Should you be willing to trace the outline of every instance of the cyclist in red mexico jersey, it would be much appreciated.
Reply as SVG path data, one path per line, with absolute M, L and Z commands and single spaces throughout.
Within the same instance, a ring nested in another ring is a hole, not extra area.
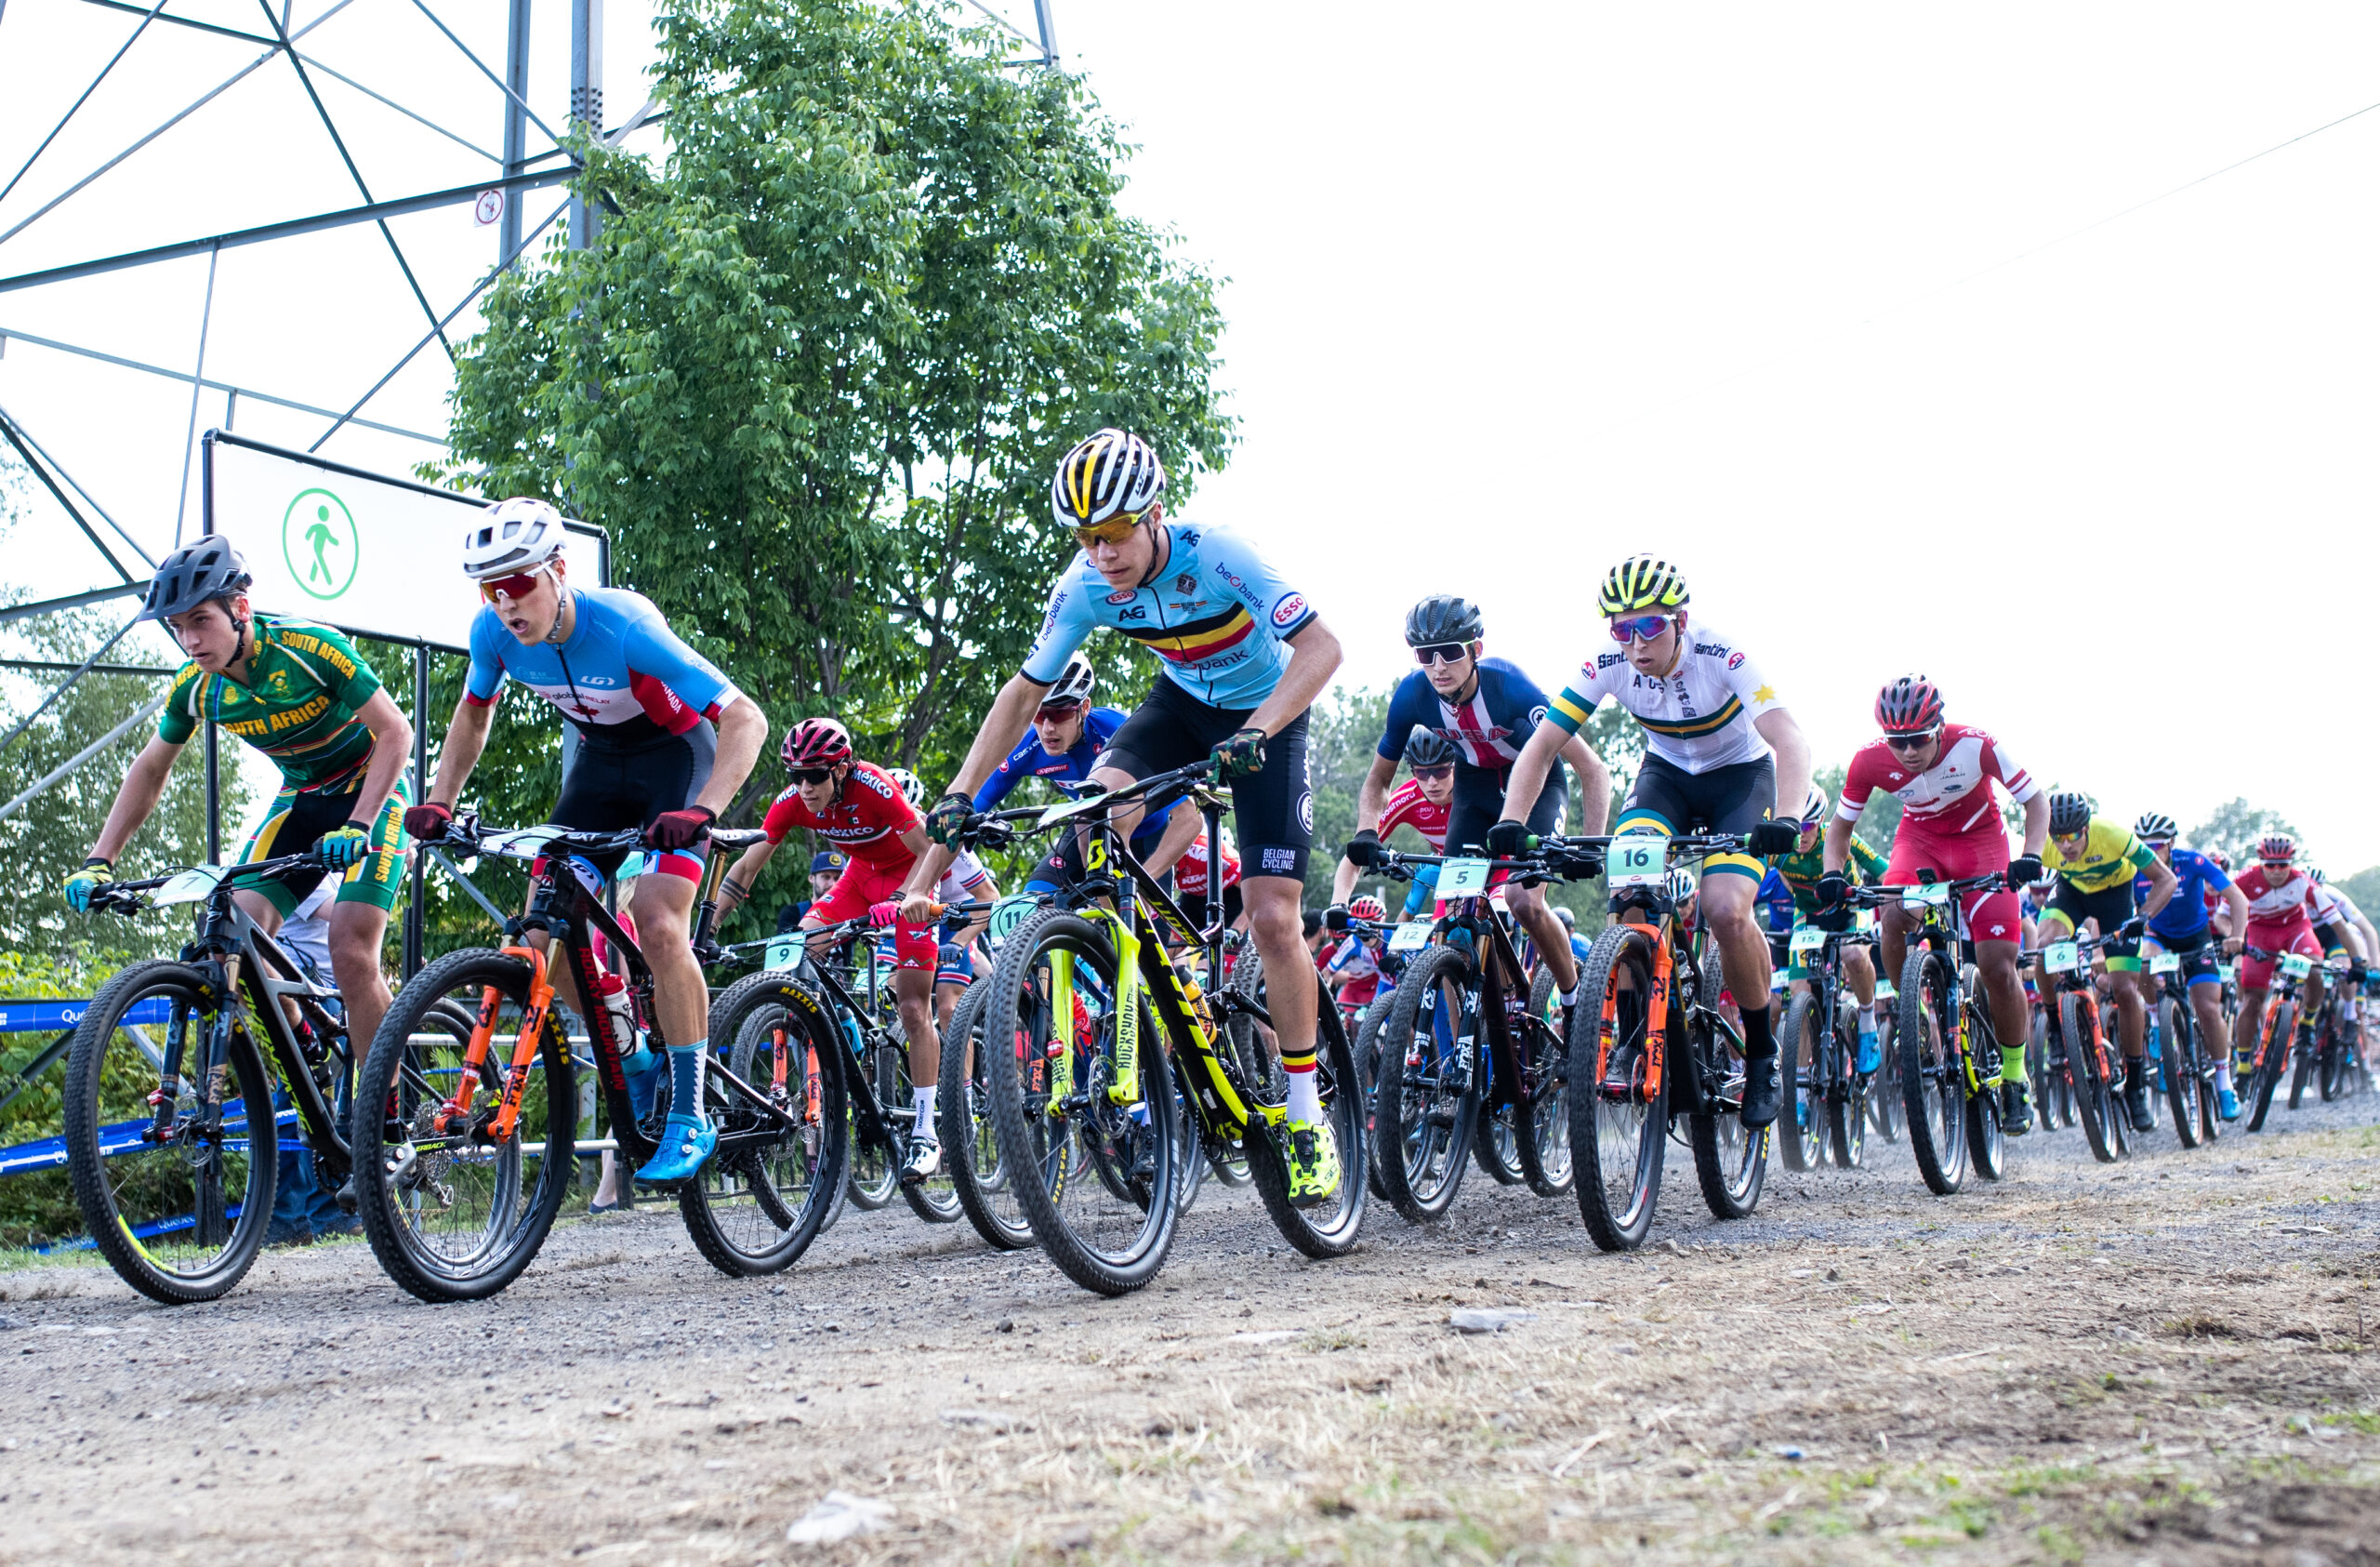
M 1526 834 L 1560 833 L 1569 792 L 1566 760 L 1576 770 L 1597 823 L 1611 790 L 1608 771 L 1583 737 L 1566 733 L 1529 800 L 1508 799 L 1515 763 L 1548 712 L 1549 698 L 1523 671 L 1504 658 L 1484 657 L 1484 619 L 1476 604 L 1452 594 L 1435 594 L 1411 606 L 1403 630 L 1420 667 L 1405 675 L 1392 695 L 1382 737 L 1359 792 L 1355 833 L 1345 848 L 1345 859 L 1361 868 L 1376 863 L 1390 786 L 1416 732 L 1431 734 L 1455 750 L 1452 793 L 1445 839 L 1458 855 L 1484 847 L 1500 815 L 1523 822 Z M 1578 973 L 1561 928 L 1540 888 L 1505 883 L 1506 906 L 1543 956 L 1566 1006 L 1573 1003 Z
M 1149 695 L 1111 737 L 1090 779 L 1110 790 L 1210 757 L 1230 784 L 1246 872 L 1241 890 L 1255 947 L 1262 955 L 1289 1088 L 1285 1129 L 1291 1202 L 1311 1206 L 1337 1193 L 1342 1175 L 1334 1134 L 1323 1110 L 1316 1076 L 1318 982 L 1302 936 L 1302 884 L 1312 837 L 1313 803 L 1306 754 L 1308 710 L 1342 661 L 1340 643 L 1309 603 L 1248 541 L 1230 532 L 1170 520 L 1163 501 L 1164 468 L 1145 440 L 1110 428 L 1083 440 L 1059 462 L 1051 489 L 1053 515 L 1081 547 L 1052 585 L 1040 631 L 1020 671 L 1001 688 L 950 789 L 927 815 L 937 846 L 912 874 L 907 890 L 914 910 L 948 856 L 943 844 L 963 833 L 979 788 L 1015 746 L 1078 646 L 1099 627 L 1112 628 L 1157 655 L 1162 670 Z M 1116 826 L 1130 836 L 1139 813 L 1119 810 Z
M 1211 850 L 1202 828 L 1174 866 L 1174 889 L 1184 913 L 1202 929 L 1210 910 L 1210 897 L 1220 897 L 1228 927 L 1244 931 L 1248 925 L 1240 887 L 1243 874 L 1242 861 L 1226 829 L 1223 833 L 1219 870 L 1214 869 Z
M 633 878 L 626 900 L 654 975 L 656 1021 L 671 1050 L 671 1110 L 657 1155 L 637 1173 L 640 1180 L 666 1184 L 692 1177 L 714 1149 L 718 1135 L 700 1110 L 709 1000 L 704 976 L 691 950 L 690 920 L 709 829 L 747 778 L 767 736 L 766 716 L 714 666 L 674 634 L 652 602 L 629 591 L 569 586 L 562 514 L 542 499 L 516 498 L 493 503 L 466 531 L 463 565 L 484 601 L 469 631 L 469 668 L 428 801 L 404 813 L 404 827 L 418 839 L 441 837 L 484 746 L 507 680 L 522 684 L 557 707 L 568 722 L 561 794 L 549 820 L 565 828 L 599 832 L 641 828 L 658 855 L 658 872 Z M 584 1018 L 588 1011 L 567 969 L 552 976 L 558 994 Z
M 917 1185 L 940 1173 L 941 1152 L 932 1111 L 940 1054 L 932 1000 L 941 948 L 932 920 L 930 897 L 913 918 L 900 901 L 901 888 L 929 845 L 921 819 L 887 771 L 856 757 L 848 730 L 835 719 L 814 716 L 794 724 L 780 751 L 793 782 L 771 805 L 762 823 L 766 840 L 746 851 L 720 884 L 720 914 L 722 919 L 746 898 L 779 845 L 797 828 L 814 831 L 851 857 L 833 888 L 803 915 L 800 929 L 811 930 L 863 917 L 894 933 L 894 996 L 908 1046 L 917 1122 L 900 1179 Z
M 1800 833 L 1799 813 L 1781 810 L 1779 801 L 1804 802 L 1811 782 L 1809 749 L 1796 723 L 1749 654 L 1715 626 L 1689 620 L 1687 584 L 1673 564 L 1641 554 L 1612 567 L 1597 597 L 1616 648 L 1593 656 L 1554 701 L 1511 771 L 1503 818 L 1491 830 L 1488 848 L 1498 857 L 1519 849 L 1530 830 L 1520 815 L 1552 768 L 1554 754 L 1587 724 L 1604 697 L 1613 698 L 1642 725 L 1647 751 L 1623 806 L 1616 832 L 1674 835 L 1700 831 L 1745 836 L 1747 852 L 1713 855 L 1702 861 L 1697 905 L 1719 949 L 1726 989 L 1765 1003 L 1772 983 L 1768 944 L 1755 916 L 1757 892 L 1772 857 L 1792 853 Z M 1744 1009 L 1745 1081 L 1740 1122 L 1752 1130 L 1773 1123 L 1782 1104 L 1774 1022 L 1766 1003 Z M 1599 833 L 1609 793 L 1589 789 L 1582 825 L 1588 834 Z
M 2017 891 L 2043 880 L 2049 813 L 2040 787 L 1990 734 L 1974 726 L 1946 722 L 1941 694 L 1924 675 L 1911 674 L 1889 683 L 1880 690 L 1873 710 L 1884 736 L 1855 753 L 1825 840 L 1825 868 L 1818 888 L 1820 908 L 1832 907 L 1849 893 L 1844 866 L 1853 828 L 1878 789 L 1896 796 L 1903 805 L 1884 884 L 1914 885 L 1922 870 L 1943 882 L 2003 871 L 2005 887 L 1969 892 L 1963 902 L 2002 1056 L 2002 1124 L 2009 1135 L 2022 1135 L 2033 1123 L 2022 1063 L 2029 1009 L 2018 966 L 2021 923 Z M 1882 908 L 1881 946 L 1886 974 L 1897 979 L 1906 958 L 1907 937 L 1917 923 L 1895 903 Z M 1994 785 L 2024 811 L 2024 850 L 2012 863 Z

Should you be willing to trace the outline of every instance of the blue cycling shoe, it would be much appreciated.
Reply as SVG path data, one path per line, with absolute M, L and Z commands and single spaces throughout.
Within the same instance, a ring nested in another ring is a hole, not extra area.
M 635 1180 L 642 1184 L 668 1184 L 686 1181 L 696 1175 L 715 1150 L 719 1131 L 706 1120 L 673 1113 L 667 1118 L 658 1153 L 636 1173 Z
M 2239 1100 L 2233 1089 L 2218 1086 L 2217 1091 L 2219 1119 L 2225 1122 L 2236 1121 L 2240 1113 Z
M 1870 1032 L 1859 1035 L 1858 1054 L 1858 1070 L 1862 1073 L 1872 1074 L 1878 1070 L 1881 1065 L 1881 1048 L 1877 1034 Z

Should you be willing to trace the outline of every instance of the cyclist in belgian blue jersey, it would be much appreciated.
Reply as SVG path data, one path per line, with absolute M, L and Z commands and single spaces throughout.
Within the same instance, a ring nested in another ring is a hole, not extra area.
M 1161 498 L 1165 476 L 1156 453 L 1139 436 L 1109 428 L 1084 440 L 1061 459 L 1051 488 L 1053 513 L 1082 548 L 1051 587 L 1041 628 L 1018 673 L 1003 686 L 950 788 L 929 814 L 928 829 L 941 844 L 962 832 L 979 788 L 1014 746 L 1079 645 L 1099 627 L 1117 630 L 1158 657 L 1162 672 L 1149 695 L 1112 737 L 1090 778 L 1109 789 L 1212 756 L 1231 783 L 1244 868 L 1243 899 L 1263 970 L 1289 1088 L 1286 1125 L 1291 1200 L 1308 1206 L 1335 1195 L 1342 1178 L 1335 1139 L 1323 1111 L 1316 1074 L 1316 976 L 1302 934 L 1302 879 L 1311 844 L 1313 807 L 1305 750 L 1308 710 L 1342 661 L 1341 644 L 1309 604 L 1246 541 L 1228 532 L 1169 520 Z M 949 854 L 945 847 L 921 858 L 904 892 L 922 906 Z
M 2245 928 L 2248 901 L 2228 874 L 2206 855 L 2175 846 L 2178 826 L 2170 816 L 2151 811 L 2139 817 L 2134 830 L 2153 855 L 2171 869 L 2176 884 L 2172 896 L 2147 920 L 2148 945 L 2175 954 L 2180 961 L 2200 1037 L 2216 1062 L 2218 1108 L 2224 1121 L 2236 1120 L 2239 1109 L 2221 1005 L 2222 983 L 2217 969 L 2219 944 L 2211 928 L 2210 895 L 2219 895 L 2229 907 L 2232 929 Z M 2134 880 L 2135 906 L 2146 906 L 2151 880 L 2145 870 Z
M 485 600 L 469 631 L 470 665 L 428 800 L 405 813 L 405 829 L 420 839 L 440 836 L 485 745 L 504 684 L 516 680 L 560 709 L 576 734 L 551 822 L 588 832 L 640 828 L 659 854 L 657 872 L 634 879 L 626 904 L 654 976 L 655 1018 L 671 1049 L 672 1109 L 659 1152 L 637 1174 L 640 1180 L 664 1184 L 691 1177 L 707 1158 L 718 1135 L 700 1112 L 708 998 L 704 976 L 690 949 L 690 918 L 708 829 L 746 780 L 767 737 L 766 717 L 714 667 L 673 634 L 649 599 L 625 590 L 575 589 L 568 585 L 562 517 L 547 502 L 520 497 L 492 504 L 466 531 L 463 564 Z M 566 968 L 553 976 L 558 993 L 585 1018 L 588 1009 Z
M 1533 802 L 1516 805 L 1505 797 L 1513 764 L 1547 713 L 1550 699 L 1518 667 L 1500 657 L 1484 657 L 1484 619 L 1477 606 L 1458 596 L 1436 593 L 1413 605 L 1406 618 L 1405 637 L 1421 667 L 1404 676 L 1392 696 L 1382 737 L 1359 794 L 1355 834 L 1346 847 L 1346 858 L 1363 868 L 1375 863 L 1381 847 L 1376 829 L 1407 743 L 1417 726 L 1434 733 L 1456 750 L 1454 786 L 1445 843 L 1448 854 L 1479 853 L 1498 817 L 1511 811 L 1535 835 L 1560 833 L 1568 795 L 1567 762 L 1580 773 L 1587 817 L 1582 831 L 1599 833 L 1611 789 L 1609 770 L 1580 734 L 1567 735 Z M 1540 889 L 1512 884 L 1504 888 L 1507 906 L 1544 956 L 1565 1005 L 1574 1004 L 1578 972 L 1560 927 Z
M 1027 735 L 973 794 L 973 809 L 978 812 L 997 810 L 1020 783 L 1036 777 L 1052 784 L 1086 781 L 1126 715 L 1116 709 L 1091 706 L 1096 678 L 1089 658 L 1078 652 L 1042 699 Z M 1130 837 L 1131 852 L 1145 862 L 1172 865 L 1199 832 L 1196 812 L 1177 803 L 1141 817 Z M 1069 833 L 1026 883 L 1025 892 L 1053 892 L 1070 870 L 1078 872 L 1079 844 Z

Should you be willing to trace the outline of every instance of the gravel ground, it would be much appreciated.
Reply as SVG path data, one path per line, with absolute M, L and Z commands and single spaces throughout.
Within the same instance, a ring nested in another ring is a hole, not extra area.
M 2007 1181 L 1943 1201 L 1924 1194 L 1904 1148 L 1871 1145 L 1873 1169 L 1791 1175 L 1777 1167 L 1752 1219 L 1712 1221 L 1678 1149 L 1650 1247 L 1626 1258 L 1595 1252 L 1575 1208 L 1471 1175 L 1447 1223 L 1414 1229 L 1377 1204 L 1357 1255 L 1316 1265 L 1282 1246 L 1251 1195 L 1208 1188 L 1150 1291 L 1116 1302 L 1079 1293 L 1035 1253 L 994 1255 L 963 1226 L 928 1229 L 902 1207 L 848 1216 L 788 1275 L 731 1281 L 699 1260 L 671 1206 L 562 1224 L 525 1279 L 491 1304 L 427 1308 L 394 1290 L 360 1241 L 268 1254 L 234 1295 L 209 1307 L 158 1308 L 93 1266 L 0 1270 L 0 1560 L 387 1561 L 403 1563 L 1233 1560 L 2269 1562 L 2283 1567 L 2380 1560 L 2380 1403 L 2367 1335 L 2380 1329 L 2373 1184 L 2380 1096 L 2274 1115 L 2274 1130 L 2184 1153 L 2164 1132 L 2122 1166 L 2096 1166 L 2073 1130 L 2016 1144 Z M 833 1545 L 787 1541 L 830 1492 L 852 1497 L 875 1528 Z M 1535 1315 L 1488 1336 L 1460 1335 L 1448 1318 L 1462 1308 L 1514 1308 Z

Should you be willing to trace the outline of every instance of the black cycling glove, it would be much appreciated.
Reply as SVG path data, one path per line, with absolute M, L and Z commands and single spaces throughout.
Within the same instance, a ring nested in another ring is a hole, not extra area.
M 1752 827 L 1746 839 L 1746 852 L 1754 857 L 1766 858 L 1792 853 L 1797 844 L 1801 832 L 1800 823 L 1763 819 Z
M 1322 917 L 1325 928 L 1333 933 L 1342 933 L 1349 929 L 1350 916 L 1346 905 L 1334 903 L 1327 908 Z
M 2030 854 L 2018 857 L 2011 864 L 2006 874 L 2007 884 L 2011 890 L 2021 891 L 2042 878 L 2043 867 L 2040 857 Z
M 1369 869 L 1381 863 L 1383 848 L 1377 830 L 1366 828 L 1356 832 L 1345 845 L 1344 856 L 1350 862 L 1359 868 Z
M 1814 890 L 1818 908 L 1822 910 L 1831 910 L 1844 903 L 1848 897 L 1850 887 L 1848 877 L 1844 871 L 1836 870 L 1823 873 L 1816 883 Z
M 1530 835 L 1527 822 L 1513 820 L 1500 820 L 1492 825 L 1487 834 L 1485 846 L 1488 857 L 1496 858 L 1511 858 L 1522 857 L 1527 850 Z

